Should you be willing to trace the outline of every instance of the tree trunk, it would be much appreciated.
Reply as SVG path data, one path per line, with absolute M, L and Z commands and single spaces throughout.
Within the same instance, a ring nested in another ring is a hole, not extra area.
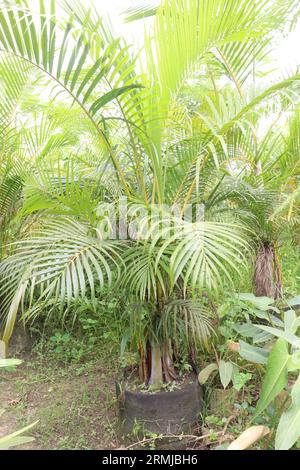
M 169 341 L 164 343 L 163 348 L 162 362 L 163 370 L 163 376 L 166 383 L 169 383 L 173 381 L 178 379 L 177 374 L 176 374 L 173 362 L 173 354 L 172 347 L 170 339 Z
M 265 243 L 259 248 L 256 259 L 253 281 L 255 290 L 255 296 L 260 297 L 265 296 L 277 299 L 282 297 L 282 290 L 281 271 L 277 251 L 277 246 L 272 243 Z
M 163 382 L 162 361 L 161 347 L 157 343 L 153 342 L 152 341 L 151 346 L 151 372 L 149 380 L 149 385 L 155 385 L 160 386 Z
M 144 356 L 140 354 L 140 374 L 141 380 L 145 383 L 149 385 L 161 386 L 164 382 L 169 383 L 178 379 L 174 366 L 173 361 L 173 352 L 172 347 L 170 339 L 169 341 L 165 342 L 162 348 L 154 341 L 148 344 L 147 352 L 147 356 L 146 363 L 143 364 L 143 358 Z
M 142 344 L 141 342 L 139 345 L 139 354 L 140 358 L 139 369 L 139 375 L 141 383 L 147 383 L 148 381 L 148 374 L 149 376 L 148 369 L 147 358 L 146 353 Z

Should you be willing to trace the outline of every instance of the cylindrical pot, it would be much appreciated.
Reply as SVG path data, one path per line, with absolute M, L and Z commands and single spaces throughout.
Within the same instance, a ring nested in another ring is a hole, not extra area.
M 138 425 L 141 434 L 148 432 L 157 434 L 170 435 L 190 434 L 198 421 L 203 407 L 203 391 L 197 379 L 195 381 L 178 390 L 153 393 L 134 391 L 123 389 L 121 384 L 117 382 L 117 393 L 122 431 L 126 435 L 131 434 L 134 428 Z

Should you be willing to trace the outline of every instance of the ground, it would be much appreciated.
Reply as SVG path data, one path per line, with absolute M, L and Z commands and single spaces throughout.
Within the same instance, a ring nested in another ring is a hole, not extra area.
M 13 432 L 39 419 L 38 425 L 26 433 L 35 438 L 33 442 L 24 445 L 18 449 L 97 450 L 119 449 L 123 444 L 118 437 L 118 424 L 115 382 L 118 366 L 118 358 L 108 351 L 99 357 L 77 364 L 66 364 L 50 356 L 35 354 L 23 356 L 23 363 L 14 371 L 0 371 L 0 410 L 4 408 L 5 412 L 0 418 L 0 437 Z M 183 448 L 203 450 L 216 448 L 232 441 L 249 425 L 249 416 L 252 400 L 257 401 L 257 393 L 249 387 L 238 393 L 234 389 L 224 390 L 211 388 L 210 407 L 206 412 L 202 429 L 202 437 L 187 441 Z M 153 442 L 147 435 L 146 448 L 160 447 L 159 441 Z M 259 442 L 259 448 L 268 448 L 270 441 Z
M 38 425 L 27 433 L 35 437 L 35 441 L 20 448 L 25 449 L 113 449 L 118 447 L 118 440 L 116 435 L 117 423 L 115 396 L 115 372 L 114 361 L 103 360 L 81 365 L 63 365 L 55 362 L 51 363 L 33 356 L 26 359 L 22 365 L 14 372 L 1 372 L 0 381 L 0 409 L 5 409 L 5 413 L 0 417 L 0 436 L 14 431 L 39 419 Z

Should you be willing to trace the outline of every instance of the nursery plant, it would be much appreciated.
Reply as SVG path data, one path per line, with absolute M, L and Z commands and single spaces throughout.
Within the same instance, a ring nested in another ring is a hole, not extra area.
M 25 0 L 15 0 L 14 5 L 5 1 L 0 14 L 0 54 L 16 62 L 16 78 L 27 83 L 36 71 L 40 74 L 37 86 L 51 89 L 51 103 L 63 97 L 65 105 L 63 112 L 48 108 L 34 118 L 35 126 L 13 126 L 11 120 L 0 132 L 14 135 L 13 157 L 21 155 L 29 164 L 16 191 L 22 191 L 22 204 L 13 219 L 5 222 L 10 229 L 18 222 L 19 230 L 15 242 L 6 247 L 0 267 L 0 289 L 3 344 L 6 349 L 18 314 L 26 321 L 35 319 L 41 311 L 59 308 L 62 318 L 76 298 L 94 297 L 105 287 L 124 289 L 133 306 L 131 326 L 124 339 L 133 344 L 138 352 L 140 380 L 147 385 L 157 385 L 177 379 L 174 361 L 181 354 L 179 349 L 184 342 L 192 354 L 201 347 L 209 347 L 215 325 L 211 307 L 203 298 L 203 293 L 217 290 L 233 282 L 234 276 L 240 276 L 249 259 L 253 236 L 253 222 L 258 219 L 251 209 L 265 189 L 255 180 L 261 164 L 260 151 L 244 153 L 246 139 L 251 141 L 250 149 L 257 148 L 255 130 L 262 115 L 267 116 L 275 99 L 283 113 L 288 105 L 292 111 L 298 104 L 299 75 L 295 75 L 266 87 L 262 86 L 248 92 L 248 84 L 253 82 L 253 64 L 264 64 L 274 32 L 286 27 L 285 18 L 294 19 L 296 1 L 204 0 L 164 0 L 156 11 L 152 31 L 145 35 L 145 46 L 138 58 L 93 6 L 87 8 L 79 1 L 62 1 L 68 20 L 55 16 L 55 1 L 40 1 L 40 14 L 33 13 Z M 68 122 L 72 115 L 83 136 L 70 139 Z M 199 87 L 197 99 L 194 103 L 186 89 L 196 83 Z M 1 175 L 10 188 L 6 159 Z M 9 209 L 13 194 L 1 199 Z M 9 95 L 13 104 L 16 100 L 17 93 Z M 9 71 L 11 65 L 7 60 L 3 66 Z M 9 91 L 17 85 L 8 83 Z M 15 184 L 19 176 L 12 177 Z

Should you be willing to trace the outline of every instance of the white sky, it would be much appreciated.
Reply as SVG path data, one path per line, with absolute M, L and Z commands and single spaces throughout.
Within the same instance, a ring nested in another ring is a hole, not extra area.
M 126 38 L 127 42 L 137 44 L 139 47 L 143 41 L 143 35 L 144 29 L 143 20 L 127 24 L 123 24 L 119 13 L 125 10 L 130 6 L 139 5 L 147 0 L 94 0 L 94 4 L 99 5 L 100 11 L 104 8 L 107 10 L 112 21 L 114 27 L 118 33 Z M 284 40 L 280 41 L 277 48 L 276 47 L 274 58 L 277 64 L 276 65 L 281 71 L 280 75 L 289 75 L 296 70 L 298 64 L 300 66 L 300 25 L 299 23 L 295 30 Z M 29 0 L 29 4 L 35 8 L 38 8 L 39 2 L 38 0 Z M 90 0 L 81 0 L 85 3 Z M 9 0 L 13 3 L 15 0 Z
M 139 21 L 132 24 L 123 24 L 117 13 L 125 10 L 130 6 L 132 6 L 143 3 L 141 0 L 95 0 L 95 3 L 105 7 L 115 19 L 114 24 L 126 38 L 129 42 L 133 42 L 141 44 L 143 39 L 143 21 Z M 298 65 L 300 65 L 300 23 L 294 30 L 285 40 L 282 40 L 275 51 L 275 55 L 274 58 L 282 75 L 291 75 L 291 73 L 296 71 Z
M 280 66 L 283 70 L 283 72 L 287 71 L 288 73 L 290 70 L 294 71 L 300 63 L 300 24 L 298 24 L 296 28 L 293 32 L 289 34 L 288 38 L 286 40 L 282 41 L 278 48 L 278 62 Z
M 94 0 L 94 4 L 99 6 L 100 12 L 104 7 L 108 12 L 114 28 L 120 36 L 124 36 L 129 43 L 134 43 L 139 47 L 142 45 L 144 28 L 143 21 L 139 21 L 127 24 L 123 24 L 119 13 L 125 10 L 130 6 L 139 5 L 147 0 Z M 297 67 L 300 63 L 300 23 L 296 28 L 285 40 L 281 40 L 274 52 L 275 67 L 279 69 L 278 74 L 280 77 L 290 75 L 296 71 Z M 39 2 L 38 0 L 29 0 L 29 4 L 35 8 L 38 8 Z M 85 3 L 90 0 L 81 0 Z M 9 0 L 13 3 L 15 0 Z M 59 0 L 56 1 L 59 5 Z

